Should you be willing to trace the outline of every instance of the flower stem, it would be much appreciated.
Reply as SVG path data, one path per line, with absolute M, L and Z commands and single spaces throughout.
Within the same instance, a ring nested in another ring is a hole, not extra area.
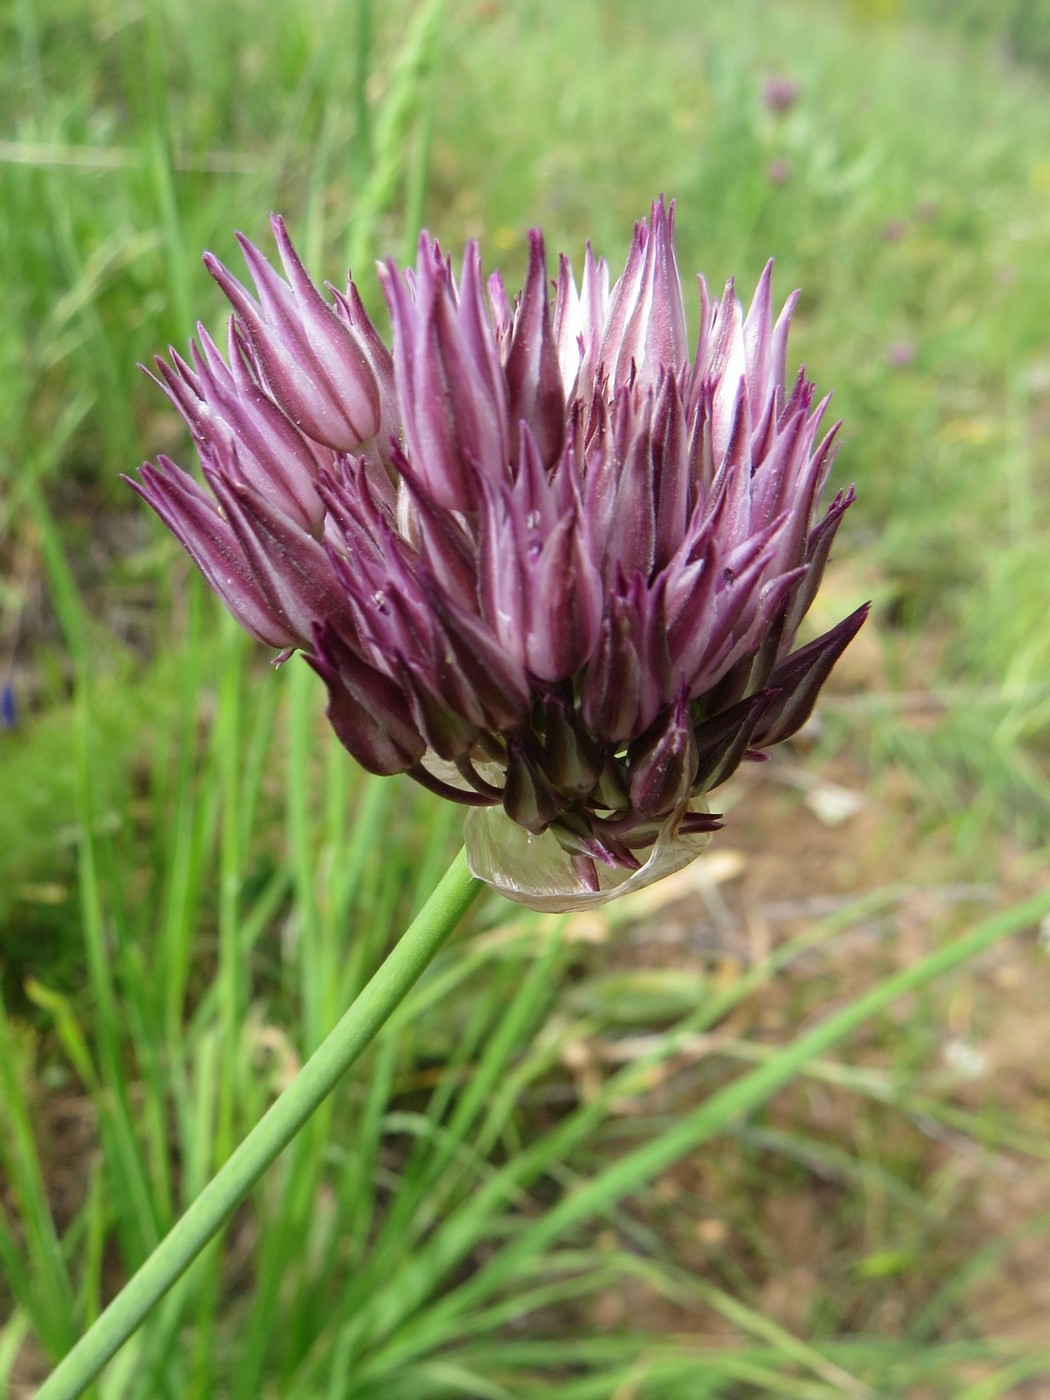
M 64 1358 L 38 1392 L 36 1400 L 76 1400 L 193 1261 L 256 1182 L 284 1149 L 378 1032 L 432 960 L 468 908 L 482 885 L 469 872 L 461 850 L 430 898 L 364 989 L 297 1075 L 114 1300 Z

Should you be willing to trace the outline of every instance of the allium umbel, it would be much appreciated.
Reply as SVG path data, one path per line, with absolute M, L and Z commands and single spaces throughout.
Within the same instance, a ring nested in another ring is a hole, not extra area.
M 593 904 L 685 865 L 721 823 L 708 812 L 704 794 L 803 724 L 831 667 L 865 619 L 864 607 L 800 650 L 791 651 L 853 490 L 818 508 L 837 437 L 802 370 L 789 386 L 784 375 L 792 297 L 774 320 L 768 265 L 745 316 L 730 284 L 715 302 L 700 279 L 700 335 L 691 355 L 673 240 L 673 209 L 660 200 L 636 229 L 624 273 L 610 290 L 607 264 L 587 251 L 580 286 L 563 256 L 551 300 L 541 233 L 532 231 L 524 289 L 512 303 L 498 274 L 483 282 L 478 246 L 468 245 L 458 280 L 436 241 L 422 234 L 415 269 L 380 268 L 394 333 L 391 353 L 367 316 L 353 283 L 328 299 L 310 281 L 279 218 L 272 222 L 287 281 L 242 237 L 255 297 L 209 254 L 206 263 L 234 307 L 225 355 L 201 327 L 189 359 L 157 360 L 159 381 L 190 427 L 209 491 L 166 457 L 143 467 L 137 488 L 176 535 L 244 629 L 285 656 L 298 648 L 328 687 L 328 716 L 343 746 L 373 774 L 407 773 L 429 788 L 466 805 L 470 868 L 511 897 L 547 909 Z

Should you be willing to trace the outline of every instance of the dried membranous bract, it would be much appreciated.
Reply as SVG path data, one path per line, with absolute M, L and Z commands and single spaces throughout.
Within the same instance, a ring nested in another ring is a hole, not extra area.
M 206 488 L 167 458 L 143 467 L 137 488 L 180 540 L 232 613 L 254 637 L 286 654 L 298 648 L 328 687 L 328 717 L 345 748 L 373 774 L 405 773 L 468 808 L 467 850 L 474 873 L 533 907 L 563 908 L 599 901 L 678 868 L 703 848 L 717 824 L 705 796 L 738 766 L 794 733 L 810 713 L 821 684 L 865 617 L 863 608 L 799 650 L 791 650 L 852 491 L 820 504 L 836 434 L 804 373 L 785 379 L 786 339 L 794 298 L 774 317 L 768 266 L 745 314 L 730 285 L 716 302 L 701 281 L 699 338 L 691 344 L 673 240 L 673 209 L 660 200 L 639 224 L 620 280 L 588 249 L 579 283 L 563 257 L 551 290 L 541 233 L 531 232 L 524 288 L 513 301 L 497 273 L 484 280 L 478 245 L 469 244 L 457 274 L 435 240 L 422 234 L 414 269 L 380 268 L 393 328 L 389 349 L 367 315 L 353 282 L 327 296 L 311 282 L 280 219 L 272 221 L 285 276 L 242 238 L 255 295 L 209 254 L 207 264 L 234 307 L 224 351 L 201 328 L 189 358 L 157 359 L 158 380 L 185 419 L 198 449 Z

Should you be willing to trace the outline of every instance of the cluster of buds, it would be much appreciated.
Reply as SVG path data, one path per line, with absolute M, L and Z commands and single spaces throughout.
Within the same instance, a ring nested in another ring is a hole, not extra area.
M 831 667 L 864 620 L 865 608 L 794 652 L 797 628 L 813 599 L 851 490 L 819 508 L 837 437 L 804 374 L 785 380 L 786 340 L 794 297 L 774 319 L 768 266 L 745 315 L 730 283 L 716 302 L 700 279 L 700 337 L 691 352 L 673 240 L 673 209 L 660 200 L 637 227 L 623 274 L 611 288 L 607 265 L 588 249 L 579 286 L 563 256 L 551 298 L 542 235 L 532 231 L 523 291 L 512 302 L 498 273 L 483 281 L 478 245 L 468 245 L 458 278 L 434 239 L 421 235 L 415 269 L 380 268 L 393 328 L 391 352 L 367 316 L 353 282 L 327 299 L 310 280 L 279 218 L 272 221 L 285 277 L 242 237 L 256 296 L 208 254 L 205 261 L 233 306 L 225 357 L 202 327 L 187 359 L 157 360 L 159 382 L 190 426 L 208 490 L 167 458 L 143 467 L 137 488 L 177 536 L 231 612 L 254 637 L 285 655 L 300 649 L 328 688 L 328 716 L 342 744 L 371 773 L 403 773 L 469 808 L 466 843 L 473 870 L 512 897 L 543 908 L 599 901 L 691 860 L 717 825 L 704 794 L 803 724 Z

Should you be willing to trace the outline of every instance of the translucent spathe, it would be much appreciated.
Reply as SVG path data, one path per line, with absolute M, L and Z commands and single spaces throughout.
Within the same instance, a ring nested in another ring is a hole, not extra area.
M 563 913 L 593 908 L 653 883 L 684 868 L 706 850 L 714 836 L 710 829 L 682 835 L 680 828 L 681 812 L 665 820 L 645 862 L 635 871 L 594 861 L 591 880 L 582 879 L 579 868 L 551 830 L 535 836 L 507 816 L 501 806 L 471 808 L 465 820 L 465 848 L 470 872 L 510 900 L 542 912 Z M 691 813 L 706 813 L 706 804 L 700 798 L 687 805 Z

